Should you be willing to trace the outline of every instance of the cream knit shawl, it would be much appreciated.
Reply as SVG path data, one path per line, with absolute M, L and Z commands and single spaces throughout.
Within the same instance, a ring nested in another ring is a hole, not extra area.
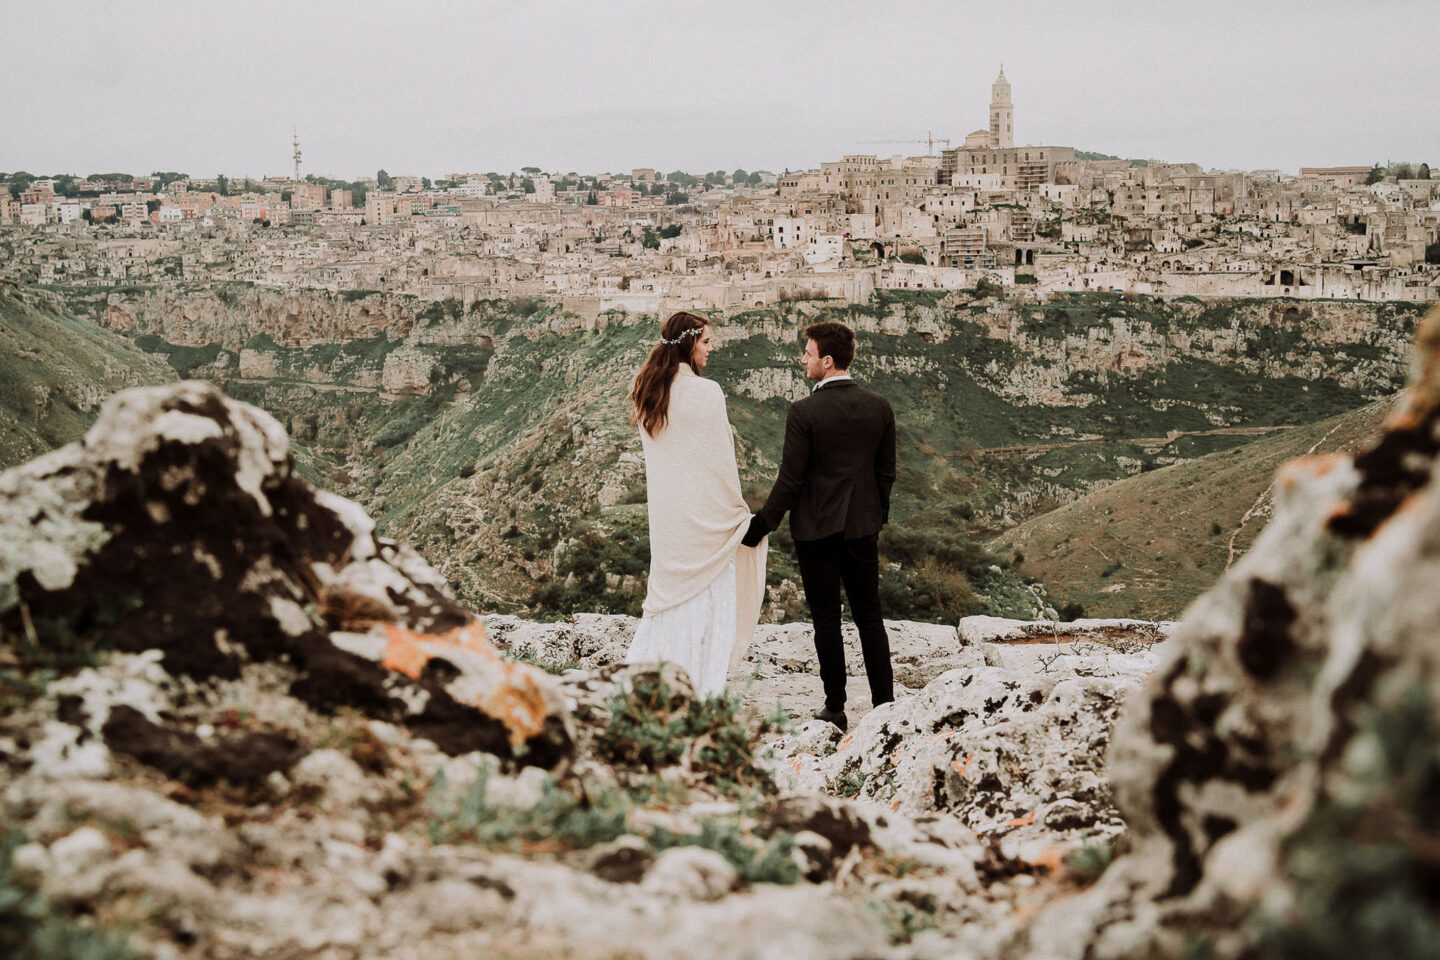
M 754 549 L 740 545 L 752 515 L 741 494 L 732 430 L 728 420 L 723 392 L 718 384 L 697 375 L 686 363 L 679 366 L 672 382 L 667 424 L 654 439 L 640 428 L 646 470 L 651 566 L 643 613 L 651 615 L 680 606 L 705 591 L 733 557 L 736 564 L 737 601 L 736 638 L 730 660 L 732 670 L 743 659 L 759 618 L 764 591 L 768 539 Z

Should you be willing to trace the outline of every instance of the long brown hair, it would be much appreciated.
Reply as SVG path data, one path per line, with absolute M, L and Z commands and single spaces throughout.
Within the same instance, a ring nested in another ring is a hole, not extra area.
M 661 342 L 654 347 L 636 377 L 630 395 L 633 419 L 640 424 L 647 434 L 654 438 L 667 424 L 671 387 L 678 368 L 683 362 L 698 374 L 691 357 L 695 342 L 703 335 L 708 322 L 705 318 L 691 312 L 682 311 L 672 314 L 661 327 Z

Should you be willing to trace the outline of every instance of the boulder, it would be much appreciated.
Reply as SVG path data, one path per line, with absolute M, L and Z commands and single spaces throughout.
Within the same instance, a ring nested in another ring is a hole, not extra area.
M 232 683 L 257 664 L 276 663 L 292 673 L 289 693 L 315 711 L 355 706 L 374 719 L 405 725 L 449 753 L 497 752 L 526 764 L 555 766 L 570 756 L 573 733 L 560 691 L 543 671 L 504 661 L 488 643 L 482 623 L 450 597 L 444 580 L 412 551 L 374 536 L 374 524 L 356 504 L 310 486 L 294 470 L 283 429 L 266 412 L 229 399 L 211 384 L 190 382 L 125 391 L 112 398 L 83 440 L 0 475 L 0 625 L 61 665 L 83 661 L 92 649 L 154 655 L 164 677 L 145 680 L 152 688 L 171 677 L 192 684 Z M 297 745 L 274 731 L 248 731 L 207 742 L 192 730 L 169 730 L 160 712 L 119 694 L 82 697 L 72 719 L 103 742 L 185 780 L 259 781 L 298 758 Z
M 1117 723 L 1108 763 L 1118 805 L 1130 826 L 1130 853 L 1117 860 L 1090 891 L 1045 909 L 1010 947 L 1009 955 L 1062 958 L 1309 956 L 1423 956 L 1432 953 L 1440 922 L 1436 901 L 1435 811 L 1439 809 L 1440 651 L 1433 638 L 1440 613 L 1440 483 L 1435 482 L 1440 440 L 1440 309 L 1419 327 L 1411 387 L 1373 445 L 1357 456 L 1308 457 L 1286 464 L 1275 481 L 1275 516 L 1247 555 L 1189 610 L 1148 687 L 1128 702 Z

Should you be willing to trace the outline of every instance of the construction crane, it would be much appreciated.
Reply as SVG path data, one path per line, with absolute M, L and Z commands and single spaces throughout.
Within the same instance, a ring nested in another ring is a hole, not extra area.
M 931 132 L 927 132 L 927 137 L 919 139 L 899 139 L 858 141 L 863 144 L 875 145 L 884 144 L 906 144 L 925 143 L 927 147 L 927 155 L 934 156 L 933 147 L 935 143 L 942 143 L 947 150 L 950 146 L 951 140 L 947 138 L 935 138 Z

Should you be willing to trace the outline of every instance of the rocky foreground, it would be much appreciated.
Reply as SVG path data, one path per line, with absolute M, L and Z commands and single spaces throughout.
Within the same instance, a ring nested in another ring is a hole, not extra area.
M 14 956 L 379 957 L 948 957 L 1017 958 L 1434 956 L 1440 867 L 1440 752 L 1435 749 L 1440 496 L 1432 477 L 1440 439 L 1440 316 L 1431 315 L 1408 400 L 1368 454 L 1296 461 L 1277 483 L 1276 517 L 1254 548 L 1178 625 L 1133 622 L 892 624 L 898 701 L 863 713 L 863 681 L 852 687 L 850 731 L 804 719 L 819 697 L 804 625 L 763 627 L 731 700 L 697 701 L 677 670 L 619 664 L 634 621 L 589 615 L 554 625 L 472 615 L 414 552 L 376 537 L 363 511 L 296 478 L 282 429 L 267 415 L 197 383 L 125 392 L 112 400 L 85 440 L 0 476 L 0 815 L 9 829 L 0 857 L 0 952 Z

